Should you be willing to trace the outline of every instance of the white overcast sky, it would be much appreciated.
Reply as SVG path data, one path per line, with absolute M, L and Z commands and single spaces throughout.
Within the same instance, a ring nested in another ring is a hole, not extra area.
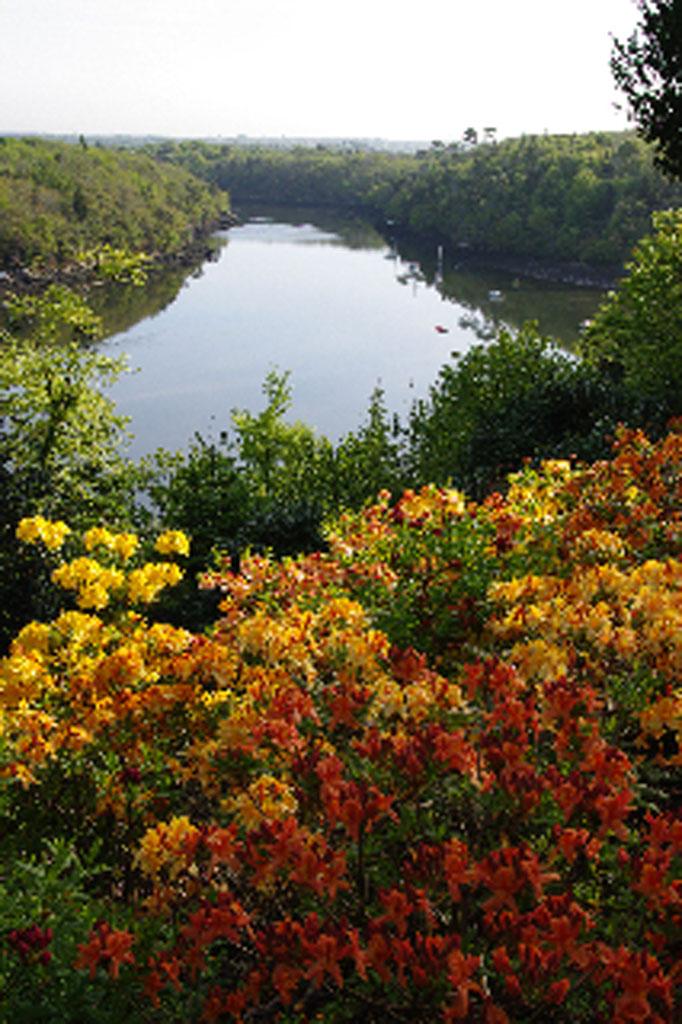
M 0 131 L 157 134 L 178 136 L 235 135 L 378 137 L 405 140 L 459 139 L 465 127 L 496 126 L 499 136 L 625 128 L 626 116 L 613 110 L 618 99 L 608 66 L 612 34 L 628 36 L 639 18 L 634 0 L 83 0 L 0 0 Z

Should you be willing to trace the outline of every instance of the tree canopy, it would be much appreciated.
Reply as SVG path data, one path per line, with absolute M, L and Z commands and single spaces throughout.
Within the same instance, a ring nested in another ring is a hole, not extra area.
M 393 230 L 449 242 L 461 254 L 468 250 L 485 255 L 592 264 L 619 264 L 626 259 L 636 241 L 650 229 L 651 212 L 682 204 L 682 191 L 654 167 L 652 148 L 633 133 L 599 133 L 573 135 L 528 136 L 491 143 L 437 145 L 415 155 L 355 152 L 299 147 L 288 151 L 258 147 L 221 146 L 189 141 L 148 148 L 159 159 L 177 164 L 229 192 L 236 204 L 247 201 L 338 206 L 360 209 Z
M 229 199 L 182 168 L 162 165 L 143 153 L 86 147 L 33 138 L 0 138 L 0 265 L 71 261 L 81 250 L 103 245 L 163 254 L 181 251 L 228 207 Z
M 615 40 L 611 66 L 617 84 L 625 93 L 635 122 L 642 137 L 656 146 L 656 162 L 669 176 L 682 179 L 682 0 L 639 0 L 641 22 L 626 41 Z

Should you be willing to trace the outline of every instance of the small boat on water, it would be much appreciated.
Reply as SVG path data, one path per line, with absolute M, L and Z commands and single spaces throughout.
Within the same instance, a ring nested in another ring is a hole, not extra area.
M 503 297 L 503 293 L 499 290 L 493 289 L 488 292 L 488 296 L 489 300 L 496 301 L 500 301 Z

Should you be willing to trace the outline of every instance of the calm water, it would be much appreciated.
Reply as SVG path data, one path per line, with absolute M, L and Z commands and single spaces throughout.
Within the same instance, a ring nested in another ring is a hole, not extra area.
M 115 333 L 101 345 L 108 354 L 128 353 L 129 364 L 139 372 L 125 375 L 111 391 L 120 412 L 130 416 L 135 441 L 130 454 L 137 456 L 161 446 L 169 449 L 184 448 L 196 431 L 213 439 L 230 427 L 230 411 L 235 408 L 262 409 L 262 382 L 270 369 L 289 370 L 293 396 L 290 419 L 300 419 L 333 439 L 362 424 L 373 388 L 382 386 L 389 411 L 405 417 L 414 399 L 425 396 L 443 364 L 504 324 L 514 329 L 526 319 L 539 319 L 542 330 L 570 342 L 576 339 L 581 321 L 592 315 L 601 297 L 600 292 L 512 279 L 503 273 L 463 273 L 445 259 L 439 268 L 436 252 L 420 255 L 397 248 L 362 221 L 318 211 L 286 210 L 254 213 L 242 225 L 220 235 L 215 257 L 182 284 L 178 274 L 155 282 L 152 291 L 129 289 L 104 313 Z M 490 298 L 490 291 L 501 291 L 501 298 Z

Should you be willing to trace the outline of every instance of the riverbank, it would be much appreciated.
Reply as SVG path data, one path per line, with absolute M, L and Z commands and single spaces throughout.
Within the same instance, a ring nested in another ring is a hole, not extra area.
M 8 294 L 37 294 L 53 284 L 60 284 L 75 288 L 86 288 L 100 283 L 96 271 L 73 260 L 58 261 L 55 255 L 48 262 L 35 265 L 10 265 L 0 268 L 0 301 Z M 239 217 L 228 209 L 206 228 L 196 231 L 192 240 L 179 250 L 165 253 L 159 252 L 149 254 L 149 262 L 146 268 L 148 273 L 159 272 L 173 268 L 190 268 L 213 257 L 214 249 L 210 242 L 211 236 L 218 230 L 225 230 L 240 223 Z
M 516 256 L 475 249 L 465 244 L 457 244 L 443 235 L 423 234 L 407 231 L 398 225 L 375 220 L 375 227 L 386 238 L 389 244 L 404 247 L 409 251 L 413 246 L 416 259 L 422 258 L 428 249 L 428 259 L 432 264 L 435 252 L 440 252 L 445 264 L 455 270 L 483 273 L 493 270 L 503 272 L 513 276 L 551 283 L 564 284 L 572 287 L 605 291 L 615 288 L 625 272 L 622 264 L 595 265 L 577 261 L 551 261 L 530 257 Z
M 479 271 L 493 269 L 536 280 L 569 285 L 579 288 L 607 290 L 613 289 L 624 274 L 623 265 L 612 265 L 599 267 L 577 262 L 566 263 L 556 262 L 546 262 L 529 258 L 510 257 L 499 255 L 468 253 L 459 249 L 460 256 L 456 261 L 458 268 Z

